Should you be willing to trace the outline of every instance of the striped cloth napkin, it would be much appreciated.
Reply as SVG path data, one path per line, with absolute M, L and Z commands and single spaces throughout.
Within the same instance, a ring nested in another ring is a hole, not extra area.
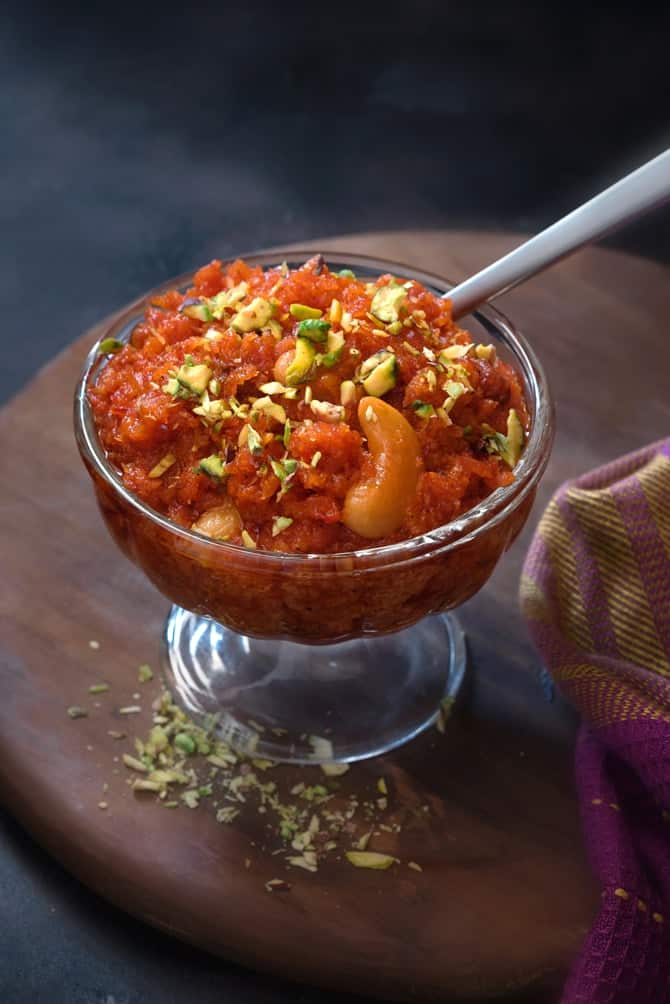
M 547 506 L 525 562 L 521 586 L 522 607 L 533 639 L 558 687 L 582 716 L 576 751 L 577 784 L 588 855 L 603 891 L 600 911 L 575 962 L 562 997 L 563 1004 L 662 1004 L 670 1001 L 670 439 L 624 457 L 563 486 Z

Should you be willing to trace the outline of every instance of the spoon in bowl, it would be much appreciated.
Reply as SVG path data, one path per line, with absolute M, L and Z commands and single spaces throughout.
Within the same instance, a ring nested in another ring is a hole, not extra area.
M 443 296 L 451 301 L 453 318 L 457 319 L 469 313 L 478 306 L 500 295 L 589 243 L 620 227 L 627 222 L 659 205 L 670 197 L 670 149 L 668 149 L 518 247 L 455 287 Z

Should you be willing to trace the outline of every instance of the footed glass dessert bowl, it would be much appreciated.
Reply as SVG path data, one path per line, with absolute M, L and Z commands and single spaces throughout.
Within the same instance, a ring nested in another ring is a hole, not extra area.
M 454 520 L 409 539 L 329 553 L 295 553 L 264 549 L 207 536 L 164 515 L 131 490 L 103 446 L 88 395 L 109 362 L 108 347 L 125 345 L 143 316 L 145 305 L 171 290 L 191 288 L 193 275 L 183 275 L 146 294 L 113 318 L 88 356 L 75 396 L 75 436 L 106 526 L 121 550 L 173 604 L 166 623 L 163 648 L 165 681 L 175 700 L 193 719 L 214 728 L 220 737 L 243 753 L 297 763 L 347 762 L 376 755 L 402 744 L 433 724 L 447 701 L 454 700 L 466 668 L 466 643 L 452 610 L 476 593 L 486 582 L 500 558 L 523 527 L 549 456 L 553 435 L 553 409 L 544 373 L 530 346 L 503 315 L 488 306 L 464 322 L 473 339 L 482 338 L 515 370 L 521 384 L 529 419 L 525 445 L 513 468 L 514 477 Z M 372 282 L 385 273 L 416 281 L 438 296 L 449 290 L 448 281 L 400 264 L 339 252 L 326 255 L 329 270 L 349 270 Z M 298 268 L 312 252 L 289 252 L 246 257 L 249 266 Z

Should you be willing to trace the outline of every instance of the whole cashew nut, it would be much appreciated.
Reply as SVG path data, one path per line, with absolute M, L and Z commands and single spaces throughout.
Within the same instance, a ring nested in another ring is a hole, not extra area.
M 393 532 L 401 525 L 408 507 L 415 493 L 418 477 L 418 461 L 420 448 L 415 432 L 402 414 L 383 400 L 373 397 L 363 397 L 358 406 L 358 416 L 363 433 L 367 438 L 369 450 L 374 462 L 372 473 L 364 476 L 348 490 L 344 503 L 343 523 L 354 532 L 366 538 L 378 538 Z
M 192 529 L 212 538 L 225 540 L 237 535 L 241 531 L 242 523 L 238 510 L 230 499 L 226 499 L 223 503 L 204 512 L 192 526 Z

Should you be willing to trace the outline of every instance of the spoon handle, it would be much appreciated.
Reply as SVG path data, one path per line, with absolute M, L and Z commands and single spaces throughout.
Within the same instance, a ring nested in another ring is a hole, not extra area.
M 464 316 L 477 306 L 503 293 L 557 261 L 657 205 L 670 197 L 670 148 L 619 181 L 500 259 L 453 288 L 445 297 L 451 300 L 454 320 Z

